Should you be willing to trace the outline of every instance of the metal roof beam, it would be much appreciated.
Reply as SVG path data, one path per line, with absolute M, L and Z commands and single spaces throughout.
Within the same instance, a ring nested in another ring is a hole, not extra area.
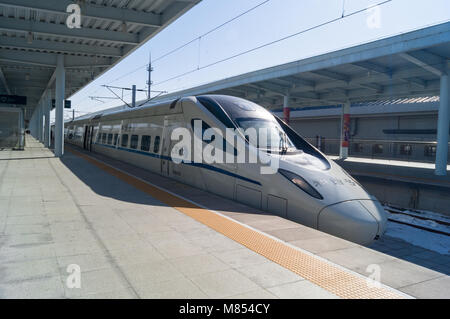
M 237 91 L 231 88 L 227 89 L 226 89 L 215 92 L 212 92 L 212 94 L 222 94 L 235 96 L 243 98 L 247 96 L 245 93 Z
M 0 38 L 0 47 L 4 47 L 24 49 L 30 49 L 50 51 L 86 55 L 90 55 L 114 57 L 121 57 L 123 53 L 121 48 L 101 46 L 78 44 L 73 43 L 52 41 L 40 40 L 34 40 L 29 44 L 25 38 L 15 37 L 8 37 L 4 36 Z
M 23 80 L 16 81 L 12 81 L 11 83 L 11 87 L 13 88 L 18 87 L 22 87 L 26 88 L 31 87 L 38 87 L 43 89 L 46 87 L 47 83 L 47 81 L 41 81 L 29 80 L 21 79 Z
M 393 72 L 394 74 L 394 70 L 388 67 L 383 66 L 367 61 L 363 61 L 361 62 L 352 63 L 352 64 L 358 66 L 367 70 L 376 72 L 384 75 L 387 77 L 392 78 Z M 406 82 L 415 84 L 424 88 L 425 88 L 426 84 L 423 80 L 417 78 L 415 79 L 410 79 L 405 78 L 401 79 L 401 80 Z M 361 84 L 359 85 L 362 87 L 371 88 L 372 84 L 365 85 Z M 383 91 L 381 90 L 380 94 Z M 374 88 L 377 90 L 379 89 Z
M 383 93 L 384 91 L 384 87 L 382 85 L 374 84 L 376 83 L 371 83 L 369 84 L 359 84 L 359 86 L 376 91 L 378 93 Z
M 439 92 L 440 82 L 439 80 L 429 81 L 427 88 L 424 90 L 412 90 L 411 85 L 407 83 L 395 85 L 389 87 L 389 92 L 393 93 L 389 97 L 402 97 L 415 94 L 435 94 Z M 346 97 L 344 93 L 337 91 L 330 93 L 325 93 L 320 95 L 324 99 L 337 99 L 336 94 L 340 94 L 349 99 L 354 100 L 352 101 L 358 100 L 362 101 L 368 98 L 377 98 L 380 94 L 366 89 L 357 89 L 348 91 L 347 92 Z
M 37 52 L 31 52 L 27 51 L 15 50 L 0 49 L 0 61 L 6 61 L 10 62 L 30 64 L 34 65 L 51 66 L 56 66 L 56 58 L 57 54 Z M 65 65 L 65 67 L 69 68 L 80 67 L 99 67 L 112 64 L 111 58 L 92 57 L 78 56 L 70 56 Z
M 397 70 L 393 72 L 391 80 L 404 80 L 408 81 L 410 78 L 423 76 L 426 72 L 424 70 L 416 68 L 415 69 L 407 68 L 408 69 Z M 361 76 L 356 76 L 352 77 L 348 83 L 345 83 L 345 87 L 351 86 L 353 85 L 358 86 L 362 84 L 370 84 L 378 81 L 382 81 L 387 79 L 384 74 L 377 74 L 369 77 L 365 75 Z M 315 90 L 319 91 L 328 89 L 336 87 L 336 82 L 332 81 L 327 82 L 322 82 L 316 84 Z M 293 89 L 293 92 L 311 91 L 304 87 Z
M 162 12 L 161 16 L 161 20 L 160 22 L 162 27 L 156 32 L 161 31 L 165 26 L 170 24 L 180 16 L 196 4 L 201 1 L 194 0 L 192 1 L 177 1 L 169 6 L 167 9 Z M 139 39 L 140 42 L 144 42 L 148 40 L 151 36 L 155 35 L 154 30 L 148 29 L 140 32 Z M 169 0 L 164 1 L 169 3 Z
M 300 86 L 304 86 L 309 87 L 313 89 L 315 88 L 316 83 L 313 81 L 302 79 L 295 76 L 289 76 L 291 77 L 283 78 L 291 82 L 294 89 L 295 88 Z
M 0 69 L 0 81 L 8 94 L 11 94 L 11 91 L 10 90 L 7 82 L 3 72 L 1 68 Z
M 81 13 L 82 17 L 106 20 L 116 22 L 123 22 L 135 24 L 148 27 L 156 28 L 161 26 L 162 17 L 158 14 L 108 6 L 97 6 L 84 2 L 81 6 Z M 65 11 L 69 5 L 75 2 L 72 0 L 47 0 L 43 1 L 29 0 L 0 0 L 0 5 L 10 7 L 28 9 L 45 12 L 60 14 L 67 16 L 70 14 Z
M 263 81 L 265 82 L 256 83 L 256 85 L 258 85 L 262 87 L 263 89 L 266 88 L 268 88 L 266 89 L 275 93 L 283 95 L 283 96 L 289 93 L 289 92 L 292 88 L 292 84 L 284 85 L 275 83 L 268 81 Z
M 423 50 L 418 51 L 405 53 L 400 53 L 399 56 L 408 61 L 430 72 L 431 73 L 440 77 L 444 72 L 445 59 L 441 57 L 428 52 Z
M 364 69 L 371 71 L 378 72 L 376 73 L 386 74 L 387 76 L 391 76 L 393 72 L 393 71 L 391 68 L 383 66 L 380 65 L 372 62 L 366 61 L 360 61 L 362 62 L 358 62 L 352 63 L 352 64 Z
M 426 81 L 419 78 L 408 78 L 410 79 L 405 79 L 405 81 L 406 81 L 422 88 L 426 88 L 427 87 L 427 83 Z
M 11 75 L 8 75 L 8 79 L 11 83 L 24 81 L 36 81 L 44 82 L 46 83 L 49 79 L 51 74 L 39 75 L 38 75 L 34 73 L 28 73 L 29 77 L 29 79 L 27 80 L 26 77 L 27 74 L 25 73 L 11 73 Z
M 0 30 L 16 32 L 22 32 L 26 33 L 30 32 L 52 36 L 57 36 L 88 40 L 95 40 L 103 42 L 105 41 L 125 44 L 138 45 L 139 43 L 139 36 L 135 34 L 87 28 L 74 29 L 70 29 L 64 24 L 56 24 L 41 22 L 21 20 L 10 18 L 0 17 Z
M 230 88 L 232 89 L 239 92 L 244 93 L 248 95 L 249 94 L 253 94 L 251 93 L 257 94 L 259 90 L 261 95 L 262 91 L 261 93 L 262 90 L 260 90 L 247 86 L 239 86 L 238 87 L 234 87 Z
M 292 99 L 299 98 L 303 99 L 316 100 L 321 100 L 321 95 L 316 93 L 304 92 L 306 93 L 298 94 L 291 94 L 290 97 Z
M 264 90 L 266 92 L 270 92 L 276 95 L 280 95 L 283 96 L 287 93 L 284 90 L 284 89 L 271 85 L 269 85 L 265 83 L 257 83 L 253 84 L 247 84 L 247 86 L 254 87 L 252 88 Z
M 323 77 L 326 77 L 334 80 L 341 81 L 348 83 L 350 82 L 350 77 L 346 75 L 327 70 L 323 70 L 312 71 L 311 73 L 319 75 Z

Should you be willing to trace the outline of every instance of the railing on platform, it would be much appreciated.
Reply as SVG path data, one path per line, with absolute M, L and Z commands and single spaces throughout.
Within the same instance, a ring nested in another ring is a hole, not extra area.
M 417 162 L 435 162 L 437 143 L 432 141 L 414 141 L 398 140 L 399 141 L 390 140 L 352 139 L 350 142 L 349 151 L 349 156 L 354 157 L 360 157 L 376 159 L 390 159 Z M 339 151 L 340 139 L 331 139 L 318 136 L 314 137 L 306 138 L 306 140 L 326 154 L 329 155 L 339 155 Z M 450 165 L 450 142 L 449 145 L 449 153 L 448 162 Z

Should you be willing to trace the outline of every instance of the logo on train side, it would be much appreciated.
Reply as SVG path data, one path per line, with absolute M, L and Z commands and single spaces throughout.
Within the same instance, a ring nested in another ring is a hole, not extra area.
M 79 5 L 74 3 L 73 4 L 69 4 L 66 9 L 66 13 L 70 13 L 66 20 L 66 24 L 68 28 L 72 29 L 77 28 L 81 28 L 81 9 Z

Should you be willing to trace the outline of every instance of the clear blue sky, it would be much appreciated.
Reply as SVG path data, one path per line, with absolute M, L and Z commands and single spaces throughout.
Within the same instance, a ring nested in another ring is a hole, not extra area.
M 343 19 L 328 25 L 261 49 L 195 72 L 177 79 L 158 84 L 168 79 L 269 42 L 336 18 L 342 16 L 342 9 L 347 14 L 384 1 L 384 0 L 270 0 L 261 6 L 165 58 L 155 62 L 152 76 L 154 84 L 153 89 L 173 92 L 244 73 L 304 58 L 424 27 L 445 22 L 450 20 L 450 0 L 394 0 L 380 6 L 380 28 L 369 27 L 367 21 L 369 14 L 365 12 Z M 90 99 L 89 96 L 113 96 L 102 84 L 130 87 L 134 83 L 139 88 L 145 88 L 147 77 L 146 66 L 150 50 L 154 59 L 199 36 L 263 2 L 265 0 L 204 0 L 113 68 L 70 98 L 75 110 L 81 112 L 91 112 L 123 104 L 120 100 L 107 100 L 103 103 Z M 138 70 L 114 82 L 114 80 L 141 66 Z M 144 99 L 145 95 L 139 94 L 137 99 Z M 127 96 L 128 101 L 132 98 Z

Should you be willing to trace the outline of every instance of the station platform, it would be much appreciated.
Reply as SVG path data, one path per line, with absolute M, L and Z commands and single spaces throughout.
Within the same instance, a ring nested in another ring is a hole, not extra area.
M 384 252 L 352 243 L 273 215 L 268 214 L 129 165 L 66 145 L 66 154 L 60 158 L 54 157 L 53 153 L 31 137 L 27 136 L 25 151 L 0 151 L 0 298 L 255 298 L 259 299 L 280 298 L 450 298 L 450 257 L 386 238 L 377 246 L 383 246 Z M 73 287 L 73 264 L 81 269 L 80 288 Z M 414 256 L 429 260 L 435 267 L 421 266 L 407 258 Z M 366 279 L 374 270 L 379 269 L 380 286 Z

